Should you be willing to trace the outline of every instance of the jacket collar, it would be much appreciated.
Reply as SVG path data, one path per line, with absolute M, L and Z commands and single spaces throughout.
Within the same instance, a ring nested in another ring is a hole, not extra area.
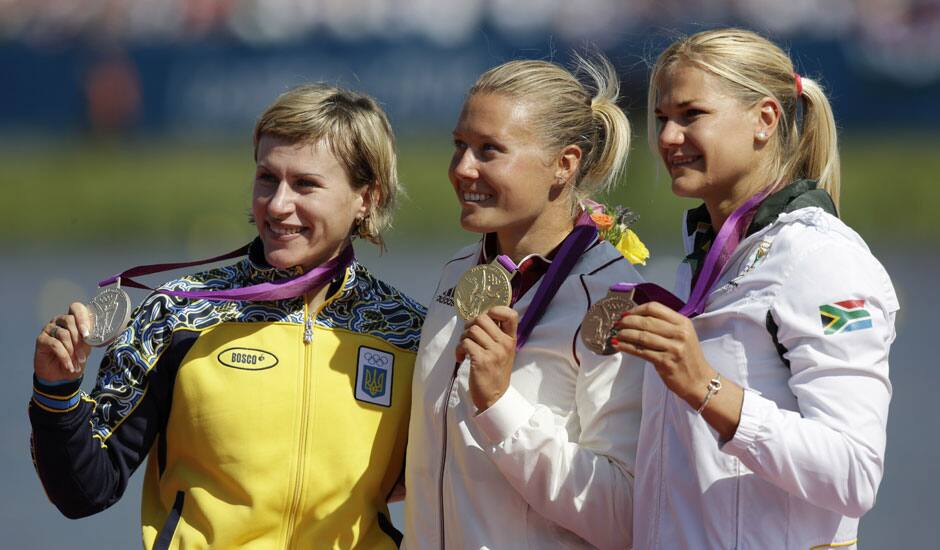
M 836 208 L 829 194 L 825 190 L 817 189 L 817 181 L 808 179 L 801 179 L 795 181 L 763 200 L 757 210 L 744 236 L 748 236 L 770 225 L 780 214 L 792 212 L 806 207 L 818 207 L 830 214 L 837 216 Z M 703 204 L 698 207 L 688 211 L 686 218 L 686 233 L 690 236 L 697 231 L 707 232 L 711 230 L 711 221 L 706 206 Z
M 795 181 L 762 201 L 747 230 L 745 236 L 749 236 L 766 227 L 776 220 L 779 215 L 810 207 L 817 207 L 834 216 L 838 217 L 837 210 L 831 197 L 826 190 L 817 189 L 817 181 L 808 179 L 801 179 Z

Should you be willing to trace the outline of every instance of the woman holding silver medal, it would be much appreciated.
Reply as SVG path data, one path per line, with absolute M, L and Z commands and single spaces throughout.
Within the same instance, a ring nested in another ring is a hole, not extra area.
M 626 355 L 599 355 L 587 349 L 577 336 L 583 313 L 617 281 L 639 281 L 639 275 L 618 250 L 602 239 L 580 201 L 617 183 L 625 165 L 630 139 L 629 121 L 617 105 L 618 79 L 611 65 L 602 58 L 595 64 L 579 59 L 578 72 L 592 80 L 594 93 L 566 69 L 545 61 L 512 61 L 485 72 L 469 92 L 453 133 L 455 148 L 448 174 L 461 208 L 461 226 L 484 236 L 480 242 L 462 250 L 445 266 L 423 329 L 413 386 L 413 403 L 406 465 L 405 548 L 532 548 L 581 547 L 622 548 L 630 545 L 634 459 L 640 418 L 641 363 Z
M 639 548 L 758 548 L 763 549 L 856 548 L 858 519 L 873 506 L 883 470 L 889 399 L 888 356 L 899 305 L 889 277 L 859 236 L 836 217 L 840 179 L 835 126 L 828 100 L 819 84 L 796 73 L 788 56 L 775 45 L 752 32 L 720 28 L 677 41 L 662 53 L 653 68 L 649 95 L 650 144 L 656 144 L 677 195 L 701 199 L 705 204 L 686 213 L 686 257 L 676 286 L 690 296 L 686 305 L 654 288 L 635 287 L 636 295 L 654 299 L 629 311 L 617 322 L 613 348 L 647 362 L 636 480 L 635 545 Z
M 131 474 L 148 457 L 142 505 L 142 532 L 144 547 L 394 548 L 401 537 L 390 524 L 386 502 L 402 471 L 410 401 L 410 382 L 424 308 L 374 276 L 355 260 L 350 240 L 355 234 L 381 245 L 381 231 L 388 227 L 398 186 L 393 136 L 386 116 L 370 97 L 325 85 L 307 85 L 285 92 L 261 115 L 254 132 L 256 168 L 251 212 L 260 237 L 243 249 L 213 260 L 248 254 L 246 260 L 169 282 L 148 297 L 135 312 L 130 324 L 107 349 L 94 390 L 87 396 L 79 390 L 90 342 L 102 343 L 101 327 L 112 316 L 121 330 L 120 291 L 111 286 L 92 305 L 97 318 L 80 302 L 46 326 L 36 341 L 34 389 L 30 412 L 34 461 L 49 498 L 69 517 L 81 517 L 102 510 L 120 498 Z M 136 287 L 132 276 L 206 262 L 140 267 L 122 273 L 118 283 Z

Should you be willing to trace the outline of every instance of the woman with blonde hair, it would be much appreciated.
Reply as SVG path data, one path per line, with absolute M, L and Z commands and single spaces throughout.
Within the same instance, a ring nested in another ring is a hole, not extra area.
M 837 217 L 840 179 L 835 122 L 821 85 L 796 73 L 788 56 L 771 42 L 747 30 L 723 29 L 699 33 L 671 44 L 659 57 L 652 71 L 649 95 L 650 136 L 668 170 L 674 194 L 701 200 L 703 205 L 687 213 L 684 226 L 688 256 L 681 265 L 677 287 L 689 298 L 686 304 L 664 299 L 643 304 L 623 314 L 612 344 L 621 351 L 647 361 L 636 491 L 635 544 L 639 548 L 747 548 L 764 549 L 855 548 L 859 518 L 873 506 L 883 470 L 889 400 L 888 357 L 899 305 L 889 277 L 860 237 Z
M 625 165 L 631 135 L 627 117 L 616 104 L 619 86 L 615 71 L 602 57 L 597 63 L 579 60 L 579 73 L 594 81 L 589 87 L 563 67 L 546 61 L 511 61 L 485 72 L 469 91 L 453 133 L 455 147 L 448 175 L 461 208 L 461 227 L 483 236 L 445 264 L 422 334 L 413 385 L 413 401 L 406 466 L 405 546 L 409 548 L 559 548 L 582 547 L 621 548 L 630 545 L 633 473 L 640 414 L 641 365 L 627 356 L 594 354 L 578 338 L 581 318 L 592 302 L 604 297 L 613 281 L 639 281 L 635 268 L 608 242 L 602 239 L 581 201 L 617 183 Z
M 386 500 L 402 472 L 410 401 L 410 383 L 424 308 L 377 278 L 355 260 L 351 241 L 356 235 L 381 245 L 398 189 L 393 133 L 383 110 L 368 96 L 326 85 L 305 85 L 285 92 L 261 115 L 254 132 L 256 166 L 251 213 L 259 235 L 251 244 L 225 257 L 248 256 L 234 264 L 173 280 L 143 300 L 125 331 L 89 310 L 102 309 L 97 297 L 91 304 L 73 303 L 68 313 L 51 320 L 36 340 L 34 390 L 29 412 L 33 428 L 32 447 L 36 468 L 50 499 L 69 518 L 91 515 L 118 501 L 135 469 L 148 458 L 142 502 L 142 535 L 145 548 L 395 548 L 401 537 L 389 520 Z M 86 396 L 79 388 L 91 343 L 102 345 L 112 327 L 116 338 L 106 351 L 93 392 Z M 134 286 L 132 275 L 162 271 L 164 266 L 145 266 L 122 273 L 124 285 Z

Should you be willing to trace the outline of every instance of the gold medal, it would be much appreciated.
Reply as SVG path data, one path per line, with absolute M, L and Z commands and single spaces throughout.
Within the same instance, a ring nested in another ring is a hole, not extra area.
M 611 355 L 617 352 L 610 344 L 610 339 L 615 333 L 614 324 L 620 319 L 623 312 L 634 308 L 637 304 L 633 301 L 634 289 L 627 292 L 610 290 L 606 296 L 592 305 L 586 313 L 581 325 L 581 338 L 586 347 L 598 355 Z
M 478 265 L 465 272 L 456 286 L 454 293 L 455 306 L 460 317 L 466 321 L 470 321 L 491 308 L 499 305 L 506 306 L 511 305 L 512 291 L 509 273 L 495 260 L 493 263 Z

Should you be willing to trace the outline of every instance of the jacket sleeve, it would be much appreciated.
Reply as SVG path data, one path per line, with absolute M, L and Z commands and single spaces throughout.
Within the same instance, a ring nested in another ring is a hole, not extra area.
M 536 511 L 546 518 L 571 531 L 598 548 L 624 548 L 632 545 L 633 476 L 639 431 L 643 369 L 642 362 L 625 354 L 599 356 L 584 348 L 579 338 L 576 343 L 581 361 L 576 383 L 576 402 L 581 431 L 579 437 L 571 438 L 562 421 L 545 405 L 533 405 L 512 387 L 491 407 L 474 417 L 474 421 L 490 440 L 492 459 L 508 481 Z
M 79 390 L 81 380 L 59 385 L 45 384 L 34 377 L 34 391 L 29 406 L 29 416 L 32 427 L 31 450 L 35 467 L 48 497 L 66 517 L 77 518 L 94 514 L 114 504 L 122 495 L 132 474 L 145 458 L 165 422 L 174 369 L 153 368 L 152 358 L 161 355 L 161 363 L 171 363 L 176 353 L 166 347 L 171 332 L 153 323 L 153 314 L 159 315 L 160 306 L 152 301 L 137 312 L 131 325 L 108 350 L 99 368 L 96 384 L 89 396 Z
M 881 265 L 863 248 L 853 243 L 827 241 L 791 262 L 791 269 L 769 314 L 778 327 L 777 338 L 790 369 L 789 388 L 797 399 L 798 411 L 786 410 L 754 391 L 746 391 L 737 433 L 721 450 L 737 457 L 757 475 L 784 490 L 815 505 L 846 516 L 859 517 L 873 506 L 883 472 L 887 418 L 891 389 L 888 373 L 889 348 L 895 337 L 894 318 L 899 307 L 891 282 Z

